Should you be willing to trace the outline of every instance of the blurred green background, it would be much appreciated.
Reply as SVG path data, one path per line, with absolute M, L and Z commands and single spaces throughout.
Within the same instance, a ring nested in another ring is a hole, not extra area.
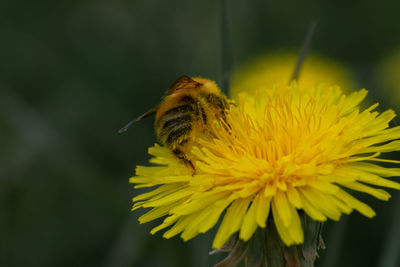
M 221 46 L 218 2 L 210 0 L 196 1 L 115 0 L 111 1 L 24 1 L 17 0 L 0 2 L 0 266 L 210 266 L 219 260 L 221 256 L 207 256 L 211 244 L 212 232 L 185 243 L 181 239 L 163 240 L 160 233 L 153 236 L 148 233 L 159 221 L 141 225 L 136 220 L 144 211 L 130 212 L 132 197 L 142 191 L 132 189 L 128 181 L 136 165 L 145 164 L 149 158 L 147 148 L 156 142 L 151 119 L 140 122 L 123 134 L 116 134 L 119 128 L 157 103 L 168 86 L 180 75 L 199 75 L 220 81 Z M 388 100 L 397 91 L 382 93 L 380 81 L 374 77 L 378 66 L 400 46 L 400 1 L 302 1 L 297 3 L 289 1 L 246 1 L 228 0 L 228 12 L 232 37 L 233 66 L 237 67 L 260 53 L 284 49 L 298 49 L 303 40 L 310 22 L 314 19 L 320 21 L 312 42 L 312 50 L 342 62 L 355 71 L 358 84 L 370 90 L 371 100 L 383 102 L 379 110 L 389 107 Z M 323 232 L 327 248 L 316 262 L 316 266 L 377 266 L 381 263 L 385 247 L 396 233 L 395 220 L 400 212 L 399 192 L 389 191 L 394 195 L 388 204 L 363 195 L 359 198 L 371 205 L 378 213 L 372 221 L 355 212 L 338 223 L 327 223 Z M 388 254 L 393 258 L 399 253 L 398 247 Z

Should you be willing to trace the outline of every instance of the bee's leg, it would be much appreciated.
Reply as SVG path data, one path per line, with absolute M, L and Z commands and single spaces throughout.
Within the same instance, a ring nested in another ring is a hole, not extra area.
M 227 100 L 228 105 L 232 105 L 232 106 L 237 107 L 238 106 L 234 100 L 229 100 L 231 99 Z M 229 106 L 228 107 L 229 110 Z
M 191 170 L 193 174 L 195 173 L 195 169 L 193 163 L 188 159 L 187 158 L 183 159 L 184 162 L 187 167 Z
M 172 151 L 175 156 L 183 161 L 186 166 L 194 173 L 195 173 L 195 169 L 193 164 L 186 156 L 183 152 L 183 151 L 178 148 L 176 148 Z
M 230 133 L 232 129 L 230 125 L 227 120 L 226 113 L 225 109 L 224 111 L 223 109 L 220 113 L 220 117 L 222 121 L 222 126 L 230 135 Z

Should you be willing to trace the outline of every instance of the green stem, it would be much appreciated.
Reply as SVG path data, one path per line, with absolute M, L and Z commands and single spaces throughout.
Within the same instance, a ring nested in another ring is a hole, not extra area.
M 376 266 L 383 267 L 394 267 L 399 266 L 400 256 L 399 258 L 400 250 L 400 197 L 397 197 L 395 208 L 393 214 L 393 219 L 391 227 L 387 234 L 386 241 L 384 246 L 379 264 Z
M 220 40 L 221 68 L 221 91 L 228 95 L 229 89 L 230 74 L 233 62 L 232 57 L 232 52 L 231 37 L 228 16 L 228 11 L 227 0 L 220 0 L 219 3 L 220 36 Z
M 310 25 L 307 32 L 306 37 L 304 41 L 301 49 L 296 63 L 295 68 L 289 82 L 290 83 L 295 80 L 297 81 L 299 77 L 301 69 L 302 66 L 310 46 L 312 37 L 314 33 L 317 23 L 316 21 L 313 21 Z
M 338 266 L 339 261 L 343 242 L 345 234 L 345 231 L 348 224 L 349 217 L 347 216 L 343 216 L 339 222 L 335 222 L 335 223 L 336 224 L 332 225 L 332 229 L 330 232 L 328 240 L 329 242 L 329 249 L 324 256 L 322 267 L 334 267 Z

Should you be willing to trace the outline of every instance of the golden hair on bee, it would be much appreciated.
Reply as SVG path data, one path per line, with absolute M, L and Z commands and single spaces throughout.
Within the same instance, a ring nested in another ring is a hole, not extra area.
M 227 100 L 214 81 L 203 78 L 191 78 L 187 76 L 182 76 L 175 81 L 168 89 L 162 102 L 158 105 L 129 123 L 119 131 L 120 133 L 126 131 L 132 123 L 136 122 L 149 116 L 155 113 L 155 128 L 156 134 L 159 139 L 175 156 L 181 160 L 194 172 L 195 169 L 193 164 L 188 156 L 193 138 L 197 134 L 212 134 L 209 130 L 208 124 L 215 120 L 222 120 L 226 122 L 226 111 L 230 108 Z

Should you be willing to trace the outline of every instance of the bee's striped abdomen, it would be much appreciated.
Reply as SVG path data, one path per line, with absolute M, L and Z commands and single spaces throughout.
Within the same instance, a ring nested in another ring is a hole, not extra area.
M 193 129 L 192 125 L 195 120 L 197 112 L 198 114 L 197 102 L 192 96 L 188 95 L 184 95 L 176 104 L 179 105 L 167 110 L 162 114 L 159 117 L 156 123 L 156 126 L 158 130 L 158 135 L 161 141 L 169 147 L 174 150 L 178 146 L 182 146 L 189 141 L 190 135 Z M 178 150 L 177 153 L 173 152 L 178 156 Z
M 170 132 L 168 133 L 166 137 L 165 142 L 168 146 L 170 146 L 174 143 L 178 142 L 178 144 L 183 143 L 181 142 L 187 143 L 183 140 L 185 140 L 185 136 L 186 137 L 190 134 L 192 130 L 192 125 L 189 123 L 185 123 L 187 124 L 181 124 L 176 127 L 172 128 Z
M 193 120 L 191 113 L 179 113 L 175 114 L 166 115 L 160 118 L 161 122 L 159 128 L 158 133 L 160 140 L 164 142 L 168 146 L 172 143 L 178 141 L 182 136 L 190 134 L 192 127 L 191 125 Z
M 164 131 L 170 131 L 171 128 L 177 125 L 179 125 L 189 123 L 192 121 L 192 117 L 190 114 L 184 113 L 182 114 L 177 114 L 177 116 L 174 116 L 166 117 L 161 127 L 161 130 Z
M 201 102 L 198 102 L 198 107 L 200 115 L 201 113 L 201 118 L 204 125 L 208 124 L 207 123 L 207 116 L 205 110 L 202 105 Z
M 159 116 L 159 117 L 156 122 L 156 125 L 157 127 L 162 126 L 161 124 L 166 118 L 177 117 L 181 116 L 185 114 L 189 114 L 195 111 L 195 107 L 194 109 L 193 105 L 185 104 L 184 105 L 180 105 L 173 108 L 169 109 Z

